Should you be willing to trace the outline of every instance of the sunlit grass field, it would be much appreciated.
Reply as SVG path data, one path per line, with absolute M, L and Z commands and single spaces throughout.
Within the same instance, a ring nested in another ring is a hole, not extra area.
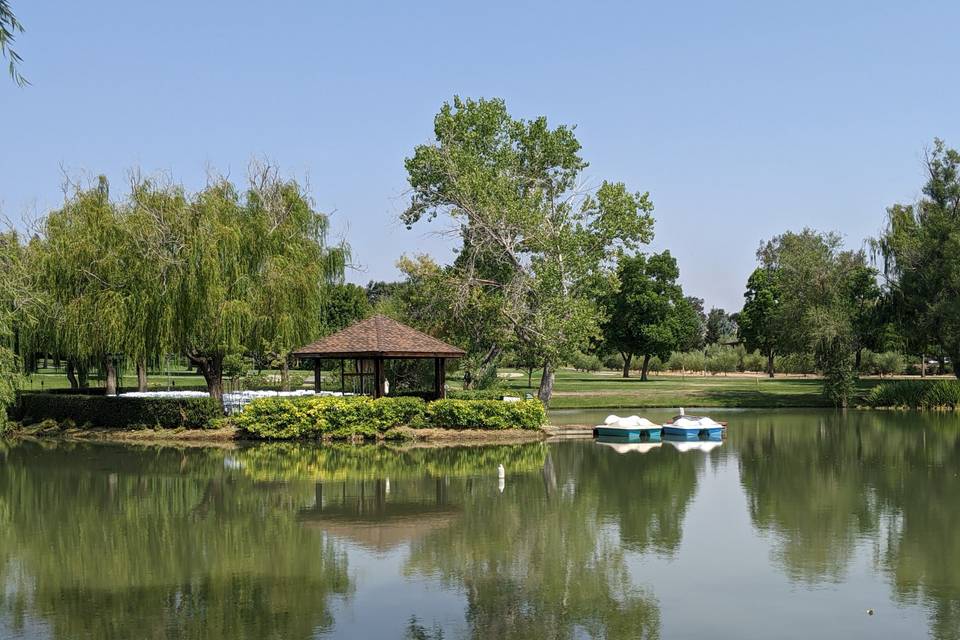
M 625 379 L 615 372 L 601 372 L 589 373 L 570 370 L 561 370 L 557 374 L 550 408 L 681 407 L 825 407 L 831 404 L 821 395 L 822 382 L 817 378 L 787 377 L 768 378 L 764 376 L 724 375 L 691 376 L 669 375 L 651 376 L 649 381 L 643 383 L 638 376 Z M 503 383 L 506 388 L 517 393 L 535 393 L 539 383 L 539 374 L 535 373 L 530 388 L 526 372 L 502 371 Z M 860 380 L 854 402 L 880 380 L 871 378 Z
M 624 380 L 618 372 L 604 371 L 591 373 L 562 369 L 557 374 L 551 408 L 692 407 L 825 407 L 831 405 L 821 394 L 822 382 L 814 377 L 779 376 L 773 380 L 761 375 L 651 375 L 650 381 L 642 382 L 638 375 Z M 150 388 L 159 390 L 205 388 L 203 377 L 181 366 L 167 371 L 152 371 L 148 377 Z M 535 372 L 529 385 L 526 371 L 505 369 L 500 372 L 501 382 L 506 392 L 522 395 L 528 393 L 535 394 L 540 381 L 539 372 Z M 23 389 L 36 391 L 69 387 L 65 372 L 51 368 L 43 369 L 24 379 Z M 880 380 L 875 378 L 860 379 L 854 403 Z M 128 389 L 136 387 L 135 370 L 123 370 L 121 386 Z M 447 380 L 448 389 L 462 388 L 462 374 L 452 371 Z M 90 386 L 103 386 L 95 373 L 90 379 Z M 309 376 L 305 386 L 312 387 L 312 373 L 302 371 Z M 263 374 L 277 376 L 280 372 L 265 370 Z M 325 385 L 333 383 L 332 377 Z

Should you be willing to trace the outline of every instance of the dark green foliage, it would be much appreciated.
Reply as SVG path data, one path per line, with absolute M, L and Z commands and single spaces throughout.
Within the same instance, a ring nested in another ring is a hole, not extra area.
M 121 398 L 113 396 L 58 393 L 22 393 L 14 410 L 15 418 L 25 424 L 34 424 L 48 419 L 63 423 L 69 421 L 79 426 L 86 426 L 121 429 L 140 428 L 190 428 L 197 429 L 210 428 L 213 420 L 222 417 L 222 411 L 218 402 L 209 398 Z
M 960 381 L 950 380 L 925 381 L 920 380 L 901 380 L 881 384 L 871 389 L 866 398 L 866 404 L 875 407 L 905 407 L 921 409 L 950 408 L 957 409 L 960 405 Z
M 667 250 L 659 254 L 623 256 L 617 264 L 616 287 L 603 301 L 607 317 L 602 330 L 606 346 L 619 352 L 628 361 L 635 355 L 642 356 L 646 365 L 653 355 L 665 360 L 673 350 L 684 350 L 702 341 L 702 321 L 694 299 L 685 297 L 678 281 L 679 271 L 676 260 Z M 648 365 L 642 369 L 642 379 L 646 380 Z M 625 368 L 623 373 L 628 376 L 629 370 Z
M 445 399 L 430 403 L 427 408 L 427 420 L 430 426 L 442 428 L 501 429 L 517 428 L 526 429 L 537 429 L 545 423 L 546 417 L 543 405 L 537 400 L 524 400 L 516 402 L 508 402 L 492 400 L 480 400 L 470 401 Z
M 347 283 L 326 285 L 325 294 L 321 309 L 321 323 L 324 330 L 330 333 L 336 332 L 370 316 L 372 312 L 372 307 L 368 299 L 366 290 L 358 285 Z
M 447 399 L 466 400 L 501 400 L 506 395 L 511 395 L 502 389 L 475 389 L 473 390 L 452 390 L 447 392 Z
M 888 222 L 886 230 L 873 244 L 876 252 L 882 255 L 896 321 L 907 348 L 916 353 L 925 351 L 933 346 L 949 355 L 955 362 L 960 360 L 960 152 L 949 148 L 940 140 L 935 140 L 934 147 L 926 156 L 927 181 L 920 202 L 908 205 L 896 204 L 888 209 Z
M 705 333 L 705 341 L 707 345 L 718 343 L 722 340 L 735 338 L 737 333 L 738 327 L 737 323 L 734 318 L 723 309 L 714 307 L 710 309 L 707 315 Z
M 760 351 L 767 359 L 767 373 L 773 376 L 773 359 L 780 346 L 779 327 L 776 319 L 780 304 L 780 292 L 775 280 L 775 274 L 761 267 L 753 272 L 748 280 L 744 306 L 739 316 L 738 332 L 747 349 Z
M 418 398 L 406 397 L 373 399 L 365 396 L 345 397 L 267 398 L 255 400 L 235 420 L 238 427 L 250 436 L 269 439 L 377 437 L 399 426 L 455 428 L 498 429 L 515 428 L 535 429 L 543 425 L 547 417 L 540 401 L 505 402 L 498 400 L 440 400 L 427 404 Z

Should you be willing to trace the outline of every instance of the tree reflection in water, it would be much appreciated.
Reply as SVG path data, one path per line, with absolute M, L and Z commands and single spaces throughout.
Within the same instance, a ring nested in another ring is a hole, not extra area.
M 0 577 L 7 586 L 1 610 L 11 625 L 22 628 L 29 618 L 46 621 L 54 638 L 308 638 L 334 624 L 328 600 L 350 594 L 346 555 L 316 533 L 297 524 L 290 514 L 310 496 L 297 494 L 291 487 L 254 487 L 251 481 L 224 472 L 224 452 L 214 449 L 189 450 L 61 445 L 43 452 L 38 445 L 23 444 L 9 448 L 0 467 Z
M 958 640 L 960 633 L 960 430 L 954 415 L 854 411 L 810 416 L 759 415 L 731 432 L 731 440 L 739 452 L 742 484 L 748 497 L 752 520 L 759 529 L 777 535 L 776 560 L 796 581 L 842 580 L 858 542 L 867 538 L 881 541 L 877 567 L 890 575 L 895 598 L 905 605 L 920 601 L 931 613 L 931 636 L 940 640 Z

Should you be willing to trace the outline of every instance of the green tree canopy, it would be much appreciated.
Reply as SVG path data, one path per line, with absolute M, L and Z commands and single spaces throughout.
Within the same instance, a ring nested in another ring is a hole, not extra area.
M 241 196 L 235 186 L 225 179 L 216 180 L 189 201 L 175 222 L 175 235 L 180 244 L 174 256 L 178 266 L 173 333 L 177 346 L 203 374 L 212 397 L 222 398 L 222 367 L 225 354 L 249 351 L 275 356 L 285 365 L 291 350 L 319 334 L 324 285 L 341 281 L 346 260 L 346 247 L 326 245 L 327 216 L 314 210 L 307 196 L 296 182 L 282 179 L 270 166 L 253 170 L 247 192 Z
M 643 356 L 641 379 L 647 380 L 650 358 L 655 355 L 666 361 L 672 351 L 685 349 L 699 334 L 701 325 L 699 315 L 689 299 L 685 297 L 678 281 L 679 269 L 669 250 L 658 254 L 622 256 L 617 264 L 615 291 L 607 295 L 604 300 L 606 315 L 603 332 L 606 343 L 621 353 L 624 360 L 624 377 L 628 377 L 631 359 L 635 355 Z
M 759 266 L 750 274 L 744 296 L 745 302 L 739 317 L 738 331 L 740 339 L 744 341 L 749 350 L 758 350 L 767 357 L 767 375 L 774 377 L 774 359 L 780 347 L 779 335 L 778 314 L 780 302 L 779 288 L 776 281 L 776 274 Z
M 947 353 L 955 364 L 960 362 L 960 152 L 948 147 L 938 138 L 926 158 L 927 181 L 924 186 L 922 198 L 913 205 L 896 204 L 888 209 L 886 230 L 873 244 L 883 259 L 885 272 L 902 334 L 913 349 L 924 350 L 934 344 Z M 960 378 L 960 367 L 954 366 L 954 373 Z
M 410 226 L 424 218 L 448 218 L 463 242 L 451 279 L 461 299 L 468 299 L 473 288 L 498 290 L 500 322 L 539 347 L 544 371 L 539 396 L 546 403 L 551 397 L 555 366 L 567 360 L 597 334 L 601 317 L 591 290 L 605 262 L 620 249 L 633 249 L 652 238 L 652 204 L 647 194 L 629 192 L 623 184 L 604 182 L 594 191 L 586 191 L 578 181 L 586 164 L 580 155 L 580 144 L 569 126 L 550 127 L 543 116 L 530 121 L 511 117 L 503 100 L 474 100 L 457 98 L 443 105 L 434 122 L 435 142 L 418 146 L 405 163 L 413 195 L 402 219 Z
M 733 317 L 722 308 L 712 307 L 707 315 L 706 326 L 705 341 L 708 345 L 719 343 L 720 341 L 737 335 L 738 326 Z

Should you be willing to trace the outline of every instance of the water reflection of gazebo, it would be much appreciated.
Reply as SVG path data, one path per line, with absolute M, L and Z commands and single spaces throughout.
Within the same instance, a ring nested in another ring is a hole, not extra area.
M 360 393 L 368 393 L 376 398 L 385 395 L 384 360 L 414 359 L 434 359 L 434 384 L 433 395 L 438 398 L 444 398 L 445 360 L 460 358 L 466 355 L 464 351 L 383 315 L 375 315 L 293 352 L 297 358 L 314 360 L 315 389 L 322 392 L 321 360 L 340 360 L 341 392 L 346 391 L 345 379 L 353 378 Z M 354 361 L 353 371 L 347 371 L 345 363 L 348 359 Z
M 422 537 L 437 529 L 449 526 L 461 516 L 461 508 L 448 502 L 446 478 L 438 477 L 395 481 L 392 487 L 389 479 L 363 480 L 316 483 L 316 497 L 314 506 L 299 511 L 298 517 L 305 526 L 316 527 L 338 538 L 349 540 L 361 547 L 380 552 L 384 552 Z

